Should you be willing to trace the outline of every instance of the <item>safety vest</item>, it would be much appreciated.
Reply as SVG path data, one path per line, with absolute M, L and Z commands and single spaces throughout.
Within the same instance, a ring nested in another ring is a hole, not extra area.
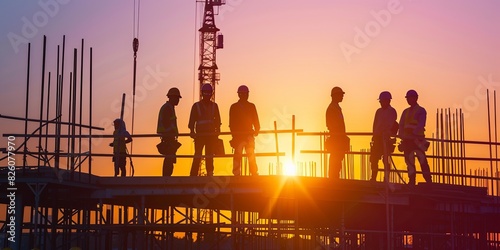
M 178 135 L 178 129 L 176 123 L 177 118 L 176 116 L 174 107 L 170 103 L 166 102 L 164 106 L 165 108 L 162 107 L 160 110 L 159 115 L 157 128 L 157 132 L 158 134 L 169 133 L 175 133 L 175 135 Z M 171 110 L 170 115 L 169 117 L 165 117 L 165 109 L 168 109 L 167 108 Z M 163 121 L 168 121 L 169 126 L 167 127 L 164 126 Z
M 418 125 L 418 121 L 415 116 L 416 114 L 421 108 L 419 105 L 415 105 L 415 106 L 406 112 L 404 123 L 404 127 L 403 127 L 406 134 L 424 136 L 424 130 L 416 131 L 416 129 Z
M 211 112 L 203 114 L 202 115 L 201 107 L 200 109 L 201 103 L 197 101 L 196 105 L 198 116 L 200 119 L 196 121 L 197 125 L 201 125 L 212 124 L 214 123 L 214 121 L 215 103 L 211 102 Z

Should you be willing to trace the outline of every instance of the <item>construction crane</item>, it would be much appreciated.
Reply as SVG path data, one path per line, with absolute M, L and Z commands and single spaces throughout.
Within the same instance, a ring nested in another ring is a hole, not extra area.
M 213 102 L 215 99 L 215 94 L 216 86 L 220 78 L 220 74 L 216 72 L 218 68 L 216 62 L 216 49 L 223 49 L 223 37 L 215 23 L 215 16 L 216 14 L 214 10 L 220 6 L 225 4 L 225 0 L 204 0 L 203 24 L 199 30 L 200 34 L 200 61 L 198 78 L 199 82 L 200 96 L 200 100 L 202 99 L 201 88 L 204 84 L 211 84 L 214 92 L 211 98 Z

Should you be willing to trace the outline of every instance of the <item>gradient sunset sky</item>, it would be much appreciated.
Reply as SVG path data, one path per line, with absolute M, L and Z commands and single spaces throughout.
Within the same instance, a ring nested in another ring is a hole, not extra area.
M 216 23 L 224 36 L 224 49 L 216 51 L 221 80 L 217 87 L 216 100 L 221 110 L 223 131 L 228 131 L 229 106 L 237 100 L 236 88 L 244 83 L 250 87 L 250 101 L 256 104 L 263 130 L 273 129 L 274 120 L 282 130 L 291 128 L 291 115 L 296 116 L 296 127 L 308 132 L 326 131 L 325 112 L 330 100 L 331 87 L 340 86 L 346 93 L 342 106 L 348 132 L 371 132 L 374 112 L 379 106 L 377 99 L 380 91 L 389 90 L 393 96 L 393 105 L 400 115 L 407 106 L 404 96 L 407 90 L 414 89 L 420 94 L 419 103 L 428 111 L 427 136 L 435 132 L 435 111 L 442 108 L 462 108 L 466 118 L 466 138 L 472 140 L 487 140 L 486 88 L 492 91 L 500 88 L 500 1 L 490 0 L 481 1 L 381 0 L 368 1 L 354 0 L 269 1 L 259 0 L 227 0 L 216 18 Z M 62 45 L 62 36 L 66 35 L 66 78 L 71 68 L 73 48 L 80 49 L 81 39 L 85 39 L 85 60 L 88 61 L 89 47 L 93 47 L 94 125 L 107 128 L 103 133 L 111 134 L 113 130 L 109 122 L 118 117 L 122 93 L 132 96 L 133 53 L 132 49 L 134 0 L 51 0 L 29 1 L 5 0 L 0 2 L 0 82 L 0 114 L 23 117 L 25 108 L 27 41 L 32 47 L 30 93 L 30 116 L 36 119 L 39 115 L 43 34 L 47 36 L 47 73 L 52 72 L 52 92 L 54 88 L 57 45 Z M 138 68 L 134 134 L 155 133 L 158 110 L 166 100 L 166 92 L 171 87 L 178 87 L 183 97 L 177 109 L 178 123 L 181 134 L 189 131 L 187 126 L 190 107 L 198 98 L 198 83 L 196 79 L 198 63 L 198 30 L 201 20 L 202 5 L 190 0 L 149 0 L 140 2 Z M 155 153 L 156 140 L 138 140 L 134 143 L 134 153 Z M 0 119 L 0 132 L 22 132 L 23 123 Z M 274 142 L 269 134 L 256 139 L 262 153 L 274 151 Z M 161 173 L 160 160 L 155 159 L 156 167 L 136 169 L 136 174 Z M 188 138 L 182 138 L 182 153 L 190 155 L 193 146 Z M 185 175 L 191 160 L 184 160 L 182 170 L 177 163 L 174 175 Z M 127 108 L 125 117 L 129 130 L 131 126 L 131 110 Z M 366 140 L 352 146 L 356 150 L 367 147 Z M 106 158 L 107 168 L 100 173 L 111 174 L 111 162 Z M 5 138 L 1 138 L 2 148 L 6 143 Z M 83 82 L 88 85 L 88 73 Z M 300 149 L 318 149 L 312 146 Z M 88 72 L 88 63 L 83 66 Z

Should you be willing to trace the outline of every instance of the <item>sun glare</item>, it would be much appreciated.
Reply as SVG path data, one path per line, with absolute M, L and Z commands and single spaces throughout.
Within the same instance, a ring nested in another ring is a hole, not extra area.
M 284 164 L 284 170 L 283 168 L 284 174 L 284 175 L 289 176 L 296 176 L 297 172 L 297 168 L 295 164 L 290 160 L 287 160 Z

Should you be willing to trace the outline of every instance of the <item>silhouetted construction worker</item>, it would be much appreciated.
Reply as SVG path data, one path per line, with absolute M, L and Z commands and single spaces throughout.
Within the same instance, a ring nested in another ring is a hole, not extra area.
M 163 163 L 162 176 L 171 176 L 173 172 L 174 164 L 176 161 L 176 151 L 181 144 L 177 142 L 179 131 L 178 133 L 177 119 L 175 111 L 175 106 L 177 106 L 181 97 L 179 89 L 174 87 L 175 88 L 170 88 L 167 94 L 168 101 L 163 104 L 159 112 L 158 119 L 157 129 L 157 133 L 161 135 L 161 141 L 167 144 L 167 151 Z
M 190 115 L 188 126 L 190 130 L 190 136 L 194 139 L 195 147 L 194 157 L 191 168 L 190 176 L 197 176 L 199 171 L 203 148 L 205 148 L 205 161 L 207 173 L 208 176 L 213 176 L 214 169 L 213 160 L 215 141 L 217 139 L 220 132 L 221 120 L 218 105 L 210 100 L 214 90 L 210 84 L 204 84 L 201 89 L 202 95 L 202 100 L 193 104 Z
M 331 91 L 331 96 L 332 100 L 327 109 L 326 114 L 326 124 L 329 131 L 329 138 L 328 143 L 330 145 L 325 145 L 330 154 L 329 163 L 329 171 L 328 176 L 333 180 L 338 180 L 339 176 L 342 166 L 342 161 L 344 157 L 345 152 L 349 150 L 349 139 L 346 134 L 345 124 L 343 115 L 342 110 L 339 104 L 343 99 L 345 92 L 339 87 L 334 87 Z
M 108 145 L 113 147 L 113 153 L 114 171 L 115 169 L 114 177 L 120 175 L 120 169 L 121 171 L 121 176 L 124 177 L 126 176 L 126 162 L 127 152 L 126 143 L 130 143 L 132 140 L 131 136 L 126 129 L 125 122 L 121 119 L 115 119 L 113 123 L 115 129 L 113 133 L 113 138 L 114 138 L 113 142 Z
M 260 130 L 260 125 L 258 116 L 255 105 L 248 101 L 249 93 L 248 86 L 242 85 L 237 90 L 239 101 L 231 105 L 229 115 L 229 125 L 232 136 L 230 143 L 234 149 L 233 166 L 233 174 L 237 176 L 241 175 L 241 165 L 243 148 L 244 148 L 248 158 L 250 174 L 253 175 L 258 175 L 258 169 L 254 152 L 255 146 L 255 141 L 254 136 L 257 136 Z
M 404 152 L 405 162 L 408 168 L 409 182 L 410 185 L 415 185 L 416 173 L 415 160 L 415 156 L 418 158 L 425 181 L 431 184 L 432 180 L 430 170 L 425 153 L 429 145 L 429 142 L 425 140 L 426 110 L 417 103 L 418 95 L 415 90 L 409 90 L 406 94 L 406 99 L 410 107 L 404 110 L 401 116 L 399 124 L 399 136 L 402 140 L 400 147 L 400 150 Z
M 371 174 L 371 181 L 376 181 L 378 170 L 378 163 L 381 157 L 383 162 L 385 171 L 384 182 L 389 181 L 389 174 L 390 166 L 388 157 L 394 150 L 395 137 L 397 133 L 397 126 L 396 122 L 397 116 L 397 112 L 390 104 L 392 97 L 391 93 L 387 91 L 382 91 L 379 96 L 380 108 L 377 109 L 373 124 L 373 134 L 370 153 L 370 161 L 372 173 Z

